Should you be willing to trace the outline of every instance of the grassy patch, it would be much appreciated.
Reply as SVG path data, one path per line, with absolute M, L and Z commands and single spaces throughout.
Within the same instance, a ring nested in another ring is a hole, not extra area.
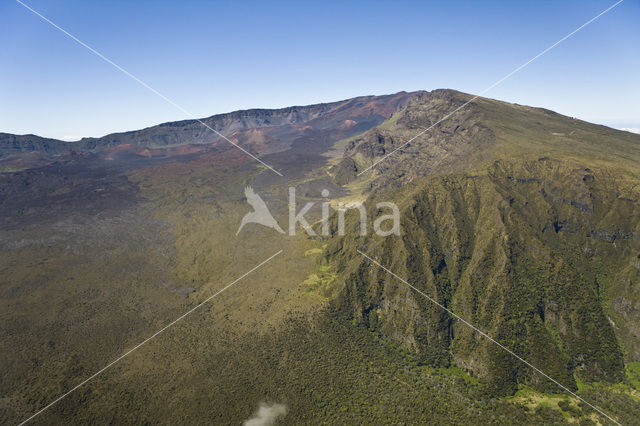
M 306 257 L 311 256 L 318 255 L 322 253 L 324 249 L 324 247 L 316 247 L 309 249 L 304 252 L 304 256 Z
M 631 362 L 626 364 L 626 371 L 627 377 L 631 385 L 636 390 L 640 391 L 640 362 Z
M 318 296 L 324 300 L 330 300 L 333 293 L 333 289 L 331 285 L 338 276 L 336 273 L 331 272 L 331 268 L 329 266 L 319 265 L 316 271 L 310 274 L 301 284 L 303 291 Z

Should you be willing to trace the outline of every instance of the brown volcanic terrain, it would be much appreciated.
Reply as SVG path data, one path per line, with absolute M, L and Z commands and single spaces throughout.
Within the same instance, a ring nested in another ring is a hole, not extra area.
M 353 121 L 353 131 L 361 132 L 384 121 L 396 110 L 406 104 L 412 94 L 402 92 L 394 95 L 378 96 L 367 96 L 331 103 L 271 110 L 261 109 L 238 111 L 200 119 L 203 123 L 241 144 L 258 155 L 287 150 L 297 138 L 309 136 L 305 133 L 309 131 L 340 136 L 340 126 L 347 120 Z M 127 145 L 151 148 L 159 148 L 183 145 L 221 143 L 222 139 L 195 119 L 166 123 L 140 130 L 107 135 L 100 138 L 84 138 L 77 142 L 68 142 L 31 135 L 16 135 L 0 133 L 0 158 L 16 154 L 36 151 L 53 155 L 73 151 L 100 151 L 105 149 Z M 257 133 L 261 134 L 259 141 L 251 141 Z M 253 146 L 257 142 L 263 146 Z

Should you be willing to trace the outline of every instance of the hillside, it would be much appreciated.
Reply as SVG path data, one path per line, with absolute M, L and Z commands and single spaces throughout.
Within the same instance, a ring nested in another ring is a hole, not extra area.
M 408 145 L 402 144 L 472 97 L 450 89 L 351 99 L 329 104 L 271 110 L 238 111 L 204 120 L 284 174 L 280 178 L 197 123 L 189 120 L 73 143 L 4 134 L 0 139 L 0 298 L 3 304 L 0 415 L 2 423 L 20 422 L 279 250 L 281 255 L 36 418 L 33 423 L 242 423 L 261 402 L 286 404 L 288 412 L 282 424 L 424 423 L 559 424 L 609 424 L 608 420 L 495 346 L 360 255 L 361 250 L 624 424 L 632 424 L 640 413 L 640 137 L 535 108 L 479 98 Z M 308 237 L 300 228 L 294 237 L 252 223 L 236 235 L 241 218 L 251 209 L 243 195 L 246 185 L 258 191 L 280 225 L 286 228 L 288 186 L 295 186 L 299 211 L 306 202 L 316 202 L 306 217 L 318 227 L 322 202 L 363 200 L 372 218 L 378 201 L 395 201 L 401 210 L 401 236 L 360 236 L 356 210 L 347 214 L 347 235 L 337 236 L 337 216 L 331 215 L 332 236 Z M 401 145 L 399 150 L 365 173 L 360 173 Z
M 365 96 L 338 102 L 305 106 L 297 106 L 274 110 L 266 109 L 252 109 L 216 115 L 199 120 L 188 120 L 166 123 L 140 130 L 111 134 L 98 138 L 83 138 L 77 142 L 69 142 L 32 135 L 14 135 L 0 132 L 0 158 L 14 154 L 26 153 L 35 151 L 48 154 L 57 154 L 74 151 L 97 151 L 122 145 L 132 145 L 148 148 L 161 148 L 193 144 L 210 144 L 223 141 L 220 137 L 205 127 L 202 123 L 233 139 L 256 149 L 256 153 L 261 153 L 265 147 L 254 146 L 255 132 L 245 133 L 250 129 L 256 129 L 263 137 L 263 143 L 269 142 L 269 152 L 275 152 L 278 138 L 283 134 L 292 139 L 291 134 L 305 130 L 305 126 L 318 127 L 322 129 L 334 129 L 344 125 L 344 121 L 350 119 L 354 121 L 355 129 L 361 131 L 388 118 L 398 107 L 404 105 L 411 94 L 401 93 L 395 95 L 383 96 Z
M 553 377 L 575 388 L 574 375 L 584 381 L 618 382 L 624 379 L 623 352 L 628 362 L 639 362 L 638 293 L 634 285 L 640 278 L 640 212 L 638 187 L 610 173 L 552 159 L 497 161 L 482 174 L 438 175 L 416 182 L 402 198 L 403 236 L 393 238 L 352 238 L 358 231 L 347 233 L 346 241 L 333 241 L 327 250 L 329 263 L 338 258 L 345 286 L 336 302 L 358 322 L 395 340 L 408 349 L 415 350 L 428 365 L 457 365 L 490 382 L 498 394 L 511 394 L 519 383 L 532 383 L 540 390 L 552 391 L 555 386 L 525 368 L 490 342 L 482 341 L 466 326 L 455 322 L 450 316 L 418 294 L 403 287 L 381 270 L 376 271 L 356 252 L 357 248 L 382 261 L 384 265 L 434 297 L 442 304 L 503 342 L 510 342 L 514 350 L 536 365 L 545 365 Z
M 441 91 L 420 95 L 386 123 L 349 140 L 343 157 L 331 169 L 336 179 L 357 191 L 373 191 L 366 202 L 372 215 L 376 201 L 391 200 L 402 206 L 403 234 L 398 237 L 358 237 L 360 224 L 352 213 L 352 227 L 345 237 L 331 239 L 324 260 L 335 267 L 338 278 L 333 284 L 334 306 L 352 321 L 414 353 L 424 365 L 460 367 L 485 383 L 492 394 L 509 396 L 525 385 L 546 392 L 558 391 L 557 386 L 511 356 L 366 259 L 359 252 L 368 254 L 446 307 L 489 334 L 536 366 L 545 365 L 547 374 L 576 391 L 580 382 L 625 382 L 625 369 L 640 361 L 638 318 L 640 270 L 640 137 L 573 119 L 549 111 L 480 98 L 408 145 L 404 142 L 472 98 L 459 92 Z
M 534 159 L 545 156 L 559 160 L 568 160 L 612 169 L 638 178 L 638 168 L 640 138 L 637 134 L 621 131 L 560 115 L 552 111 L 482 98 L 472 99 L 473 96 L 450 90 L 436 90 L 432 92 L 417 94 L 409 105 L 399 111 L 387 122 L 349 140 L 346 148 L 345 159 L 354 160 L 356 165 L 350 175 L 350 179 L 391 152 L 389 160 L 382 161 L 360 178 L 371 180 L 373 175 L 379 177 L 374 186 L 400 186 L 418 177 L 436 173 L 457 173 L 482 168 L 481 166 L 495 160 Z M 449 118 L 437 124 L 444 117 L 468 101 L 472 102 Z M 404 144 L 435 123 L 434 127 L 409 144 Z

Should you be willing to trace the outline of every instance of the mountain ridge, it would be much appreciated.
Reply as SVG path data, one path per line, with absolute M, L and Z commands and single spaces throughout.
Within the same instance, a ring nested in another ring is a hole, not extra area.
M 5 307 L 0 325 L 3 373 L 0 377 L 0 420 L 17 423 L 46 405 L 279 250 L 282 254 L 215 300 L 42 414 L 42 423 L 91 422 L 103 418 L 115 423 L 241 423 L 259 401 L 279 401 L 290 407 L 285 423 L 323 422 L 340 424 L 397 422 L 466 424 L 477 418 L 492 424 L 550 424 L 608 422 L 576 397 L 557 394 L 559 388 L 365 260 L 356 250 L 361 250 L 624 424 L 640 418 L 640 198 L 640 137 L 535 108 L 479 98 L 404 147 L 404 143 L 473 97 L 450 89 L 350 100 L 300 114 L 294 108 L 271 120 L 259 112 L 241 113 L 220 123 L 237 142 L 286 175 L 279 178 L 229 143 L 193 144 L 212 133 L 197 122 L 157 128 L 136 141 L 114 138 L 94 150 L 48 154 L 36 151 L 8 155 L 0 160 L 0 299 Z M 376 201 L 395 201 L 401 213 L 401 236 L 360 236 L 357 209 L 347 212 L 346 236 L 335 235 L 336 215 L 331 216 L 331 235 L 311 238 L 301 229 L 290 237 L 252 223 L 235 235 L 243 216 L 251 210 L 243 196 L 246 185 L 255 188 L 281 226 L 289 209 L 288 186 L 295 186 L 298 206 L 316 202 L 306 217 L 311 224 L 320 222 L 323 189 L 330 190 L 331 203 L 363 201 L 370 217 L 377 216 Z M 359 173 L 399 147 L 396 152 L 363 174 Z
M 367 95 L 331 102 L 271 109 L 265 108 L 256 108 L 240 110 L 217 114 L 199 119 L 188 119 L 161 123 L 140 129 L 112 133 L 99 137 L 84 137 L 77 141 L 67 141 L 30 134 L 20 135 L 0 132 L 0 156 L 35 151 L 57 154 L 74 150 L 81 151 L 103 148 L 128 143 L 138 144 L 149 147 L 153 145 L 152 141 L 144 140 L 148 133 L 160 130 L 201 126 L 205 132 L 212 132 L 203 126 L 202 122 L 219 131 L 224 132 L 237 130 L 243 126 L 230 126 L 223 123 L 246 120 L 254 122 L 244 126 L 248 128 L 261 127 L 273 127 L 277 125 L 269 122 L 269 118 L 278 117 L 290 118 L 286 124 L 294 124 L 301 121 L 308 121 L 354 103 L 372 101 L 383 101 L 395 97 L 412 96 L 422 91 L 410 92 L 401 91 L 391 95 Z M 212 135 L 214 140 L 220 139 L 217 135 Z M 262 122 L 255 121 L 262 118 Z M 189 142 L 179 142 L 184 144 Z

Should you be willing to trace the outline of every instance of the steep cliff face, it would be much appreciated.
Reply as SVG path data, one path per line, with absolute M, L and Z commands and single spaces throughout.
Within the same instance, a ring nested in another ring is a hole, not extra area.
M 355 162 L 355 168 L 348 162 L 340 172 L 342 181 L 355 181 L 359 173 L 375 164 L 362 178 L 370 179 L 369 188 L 376 191 L 405 186 L 416 179 L 436 173 L 459 173 L 483 167 L 492 161 L 502 159 L 547 157 L 564 160 L 575 160 L 587 164 L 612 168 L 620 172 L 637 174 L 640 157 L 640 135 L 619 131 L 561 115 L 549 110 L 507 103 L 485 98 L 478 98 L 452 90 L 435 90 L 416 94 L 405 107 L 396 112 L 389 120 L 350 140 L 344 155 Z
M 342 238 L 331 242 L 327 250 L 328 260 L 338 265 L 344 284 L 334 303 L 353 320 L 393 340 L 417 354 L 424 364 L 443 366 L 454 364 L 484 379 L 496 393 L 513 393 L 518 383 L 528 382 L 543 390 L 553 390 L 553 384 L 392 276 L 371 264 L 354 250 L 360 249 L 446 307 L 473 324 L 562 383 L 575 386 L 574 376 L 587 381 L 620 381 L 624 376 L 624 356 L 629 361 L 640 360 L 638 321 L 640 270 L 637 263 L 640 250 L 640 194 L 635 183 L 604 170 L 592 170 L 575 163 L 545 159 L 504 162 L 498 160 L 482 173 L 430 177 L 416 183 L 415 188 L 400 195 L 402 231 L 401 237 Z
M 431 297 L 564 384 L 575 386 L 575 379 L 616 382 L 623 379 L 625 362 L 640 361 L 640 192 L 640 137 L 569 118 L 551 111 L 479 98 L 446 89 L 418 95 L 386 122 L 351 140 L 341 161 L 331 170 L 337 182 L 370 190 L 367 206 L 375 205 L 376 200 L 395 200 L 401 207 L 401 237 L 355 237 L 357 230 L 329 242 L 325 257 L 342 275 L 336 283 L 334 304 L 355 321 L 399 343 L 428 365 L 457 365 L 480 377 L 495 393 L 510 394 L 521 383 L 529 383 L 543 390 L 554 390 L 552 383 L 421 295 L 363 258 L 356 249 L 373 257 Z M 464 107 L 440 123 L 453 109 Z M 375 164 L 364 176 L 357 173 Z
M 498 142 L 494 130 L 487 126 L 490 110 L 482 106 L 482 100 L 475 100 L 468 104 L 472 100 L 472 96 L 451 90 L 436 90 L 416 94 L 405 107 L 395 113 L 390 120 L 352 139 L 345 150 L 345 157 L 352 159 L 356 164 L 355 171 L 350 174 L 352 181 L 362 171 L 375 164 L 375 168 L 368 173 L 377 178 L 371 185 L 371 189 L 376 190 L 392 187 L 399 187 L 412 182 L 414 179 L 435 173 L 448 173 L 466 170 L 469 162 L 494 158 L 489 154 Z M 458 108 L 458 112 L 449 115 Z
M 51 154 L 57 154 L 69 151 L 72 145 L 70 143 L 55 139 L 41 137 L 34 135 L 17 135 L 5 133 L 0 133 L 0 157 L 7 155 L 34 152 L 39 152 Z

